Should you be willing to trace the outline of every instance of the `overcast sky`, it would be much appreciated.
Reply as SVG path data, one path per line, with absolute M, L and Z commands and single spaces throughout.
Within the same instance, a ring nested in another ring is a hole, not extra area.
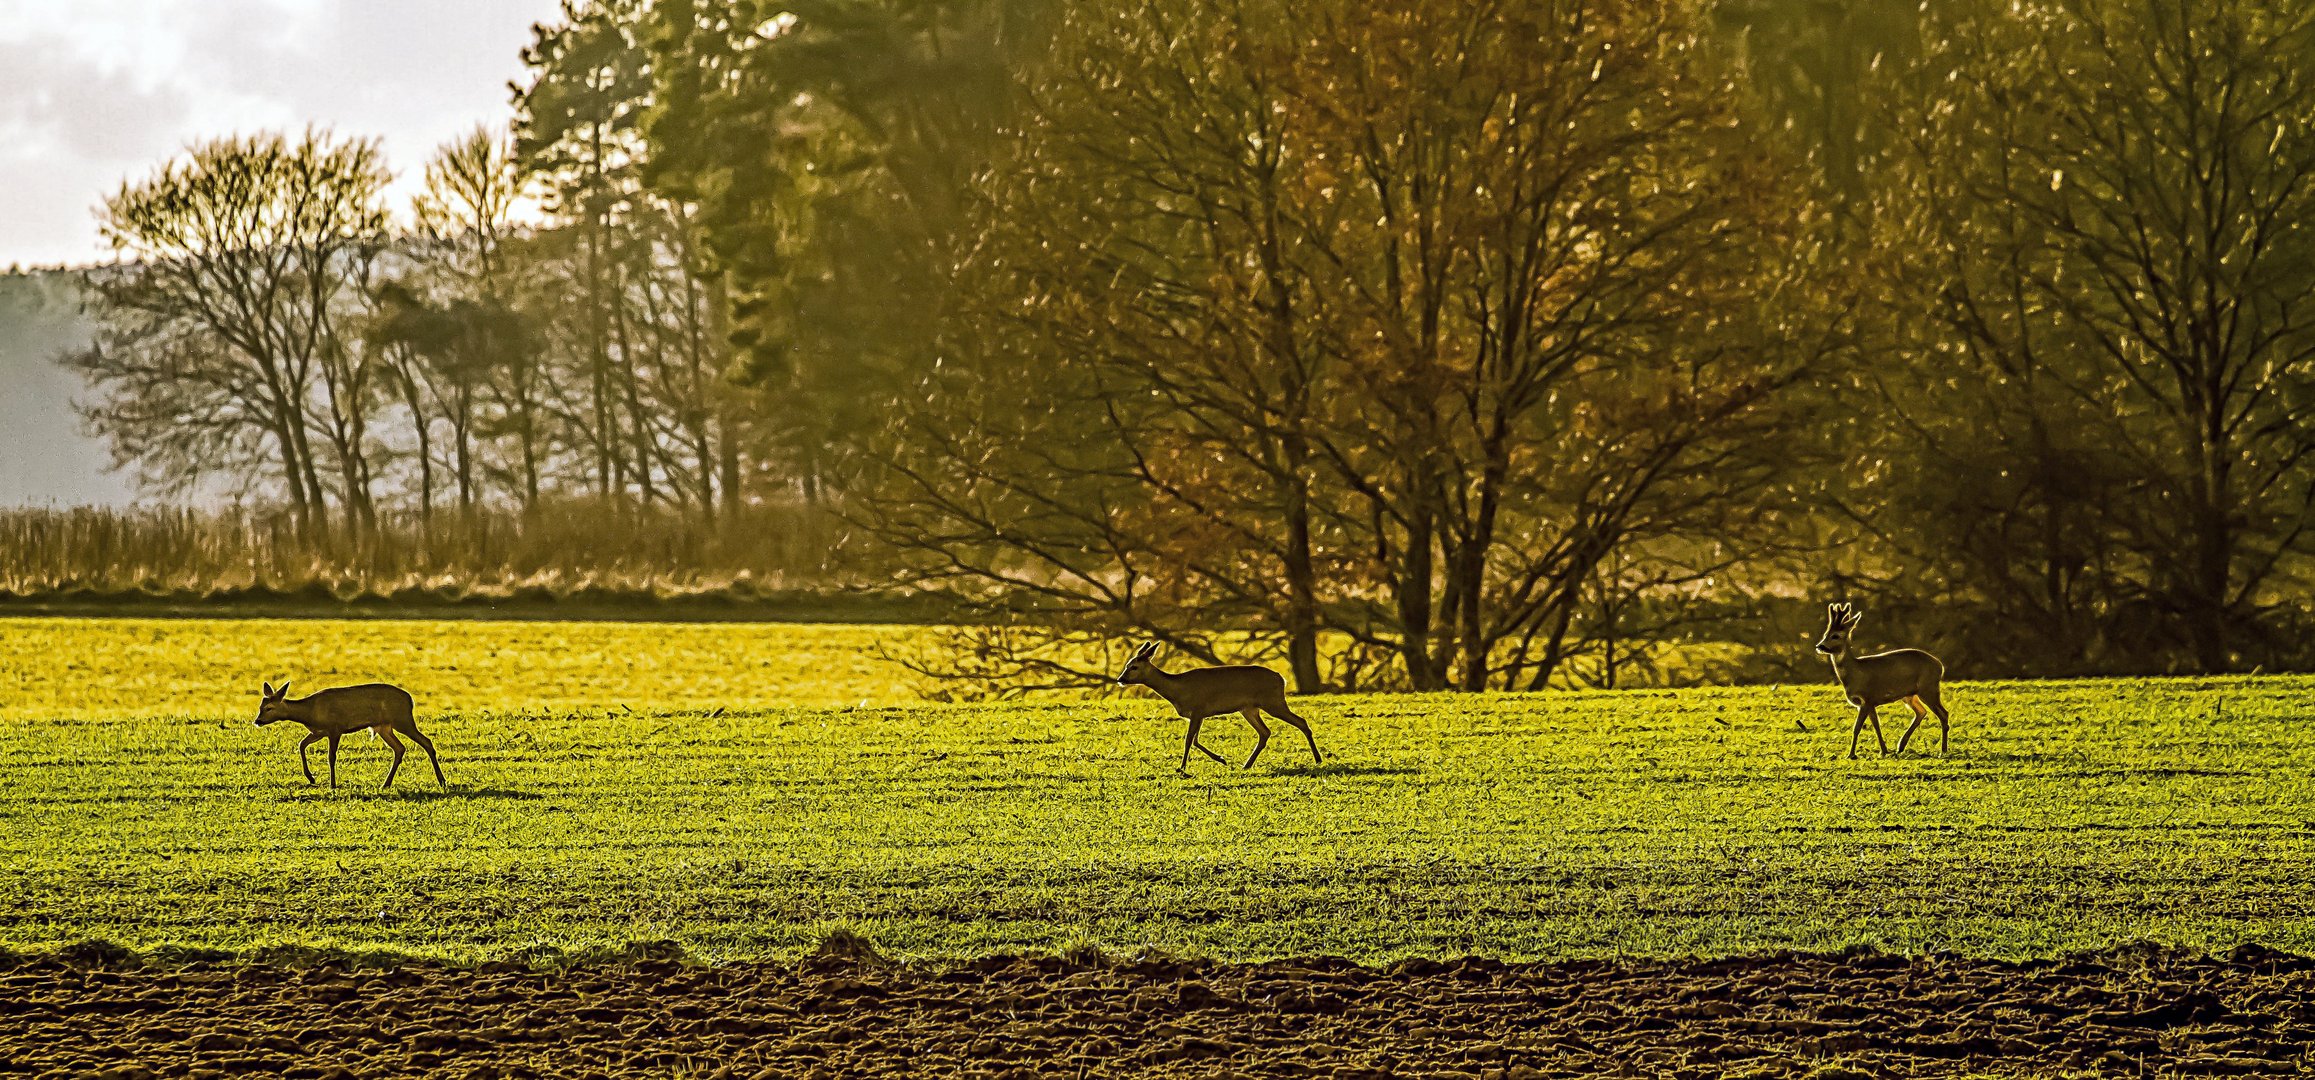
M 127 178 L 141 176 L 194 141 L 222 134 L 323 125 L 343 134 L 380 136 L 393 168 L 413 180 L 434 147 L 480 122 L 503 123 L 509 115 L 507 83 L 521 76 L 520 53 L 532 24 L 557 17 L 559 0 L 0 0 L 0 266 L 83 262 L 103 258 L 91 210 Z

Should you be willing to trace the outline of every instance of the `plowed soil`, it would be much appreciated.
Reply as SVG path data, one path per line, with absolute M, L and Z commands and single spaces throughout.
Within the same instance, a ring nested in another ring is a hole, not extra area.
M 1511 1077 L 1598 1073 L 1647 1076 L 2292 1075 L 2315 1069 L 2315 961 L 2250 947 L 2218 959 L 2143 948 L 2026 964 L 1934 957 L 1776 955 L 1716 961 L 1519 963 L 1413 960 L 1384 971 L 1326 959 L 1240 964 L 993 959 L 943 966 L 886 964 L 871 956 L 817 956 L 799 963 L 698 966 L 658 961 L 537 973 L 511 965 L 369 969 L 202 963 L 163 967 L 60 957 L 0 961 L 0 1072 L 61 1076 L 865 1076 L 1236 1076 Z

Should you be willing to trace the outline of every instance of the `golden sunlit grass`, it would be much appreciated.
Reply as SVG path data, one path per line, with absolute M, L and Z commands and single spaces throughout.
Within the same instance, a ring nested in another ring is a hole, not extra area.
M 894 627 L 763 624 L 595 623 L 285 619 L 215 620 L 143 619 L 0 619 L 0 721 L 246 720 L 254 715 L 260 683 L 290 678 L 296 695 L 342 684 L 390 680 L 414 693 L 420 718 L 492 712 L 534 716 L 573 711 L 750 709 L 902 703 L 919 697 L 906 671 L 878 657 L 879 650 L 924 631 Z

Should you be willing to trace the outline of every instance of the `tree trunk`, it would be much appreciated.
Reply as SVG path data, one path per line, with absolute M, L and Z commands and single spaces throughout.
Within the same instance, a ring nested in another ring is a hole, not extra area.
M 278 444 L 285 479 L 291 499 L 294 520 L 301 537 L 309 535 L 314 522 L 315 507 L 304 483 L 304 472 L 298 453 L 299 447 L 287 424 L 278 419 L 273 425 L 274 437 Z
M 1536 670 L 1530 679 L 1526 689 L 1532 692 L 1548 689 L 1549 681 L 1566 658 L 1566 638 L 1572 622 L 1572 607 L 1561 605 L 1554 621 L 1553 629 L 1543 655 L 1536 663 Z
M 2232 660 L 2228 639 L 2228 594 L 2231 577 L 2233 535 L 2215 485 L 2225 484 L 2223 465 L 2206 465 L 2203 484 L 2212 488 L 2203 492 L 2195 508 L 2193 563 L 2185 616 L 2198 674 L 2220 674 L 2230 669 Z
M 289 421 L 290 438 L 295 450 L 292 456 L 299 475 L 292 481 L 306 484 L 311 512 L 310 524 L 326 526 L 326 493 L 321 483 L 301 414 L 294 414 Z
M 742 502 L 738 425 L 734 418 L 727 415 L 720 426 L 720 444 L 723 498 L 727 519 L 731 519 Z
M 457 485 L 459 506 L 462 514 L 471 516 L 477 501 L 474 479 L 470 402 L 461 399 L 458 409 L 458 417 L 453 426 L 455 480 Z
M 1308 448 L 1298 436 L 1290 435 L 1285 441 L 1285 462 L 1289 473 L 1284 512 L 1287 528 L 1284 564 L 1288 585 L 1286 624 L 1289 666 L 1299 693 L 1315 693 L 1325 688 L 1319 664 L 1317 599 L 1311 535 L 1308 478 Z
M 1489 643 L 1485 638 L 1485 613 L 1484 596 L 1486 566 L 1498 509 L 1501 484 L 1508 470 L 1499 438 L 1491 441 L 1478 486 L 1478 505 L 1469 535 L 1464 538 L 1457 553 L 1456 573 L 1460 580 L 1458 587 L 1464 598 L 1461 613 L 1461 636 L 1463 644 L 1463 671 L 1459 686 L 1466 691 L 1485 691 L 1490 673 Z
M 414 432 L 417 440 L 420 484 L 421 531 L 430 543 L 433 533 L 433 474 L 431 452 L 430 425 L 421 406 L 421 399 L 414 379 L 405 374 L 402 379 L 405 400 L 411 411 Z
M 647 506 L 657 502 L 657 491 L 652 476 L 654 450 L 647 415 L 640 396 L 636 351 L 630 343 L 626 308 L 627 290 L 625 281 L 614 282 L 616 299 L 611 315 L 612 333 L 620 354 L 619 382 L 631 428 L 619 437 L 632 439 L 633 469 L 641 503 Z
M 521 398 L 519 437 L 520 441 L 519 454 L 521 460 L 523 489 L 523 510 L 527 513 L 537 506 L 540 493 L 540 474 L 536 406 L 527 393 Z
M 1408 523 L 1400 569 L 1396 576 L 1396 603 L 1401 654 L 1413 689 L 1421 691 L 1445 689 L 1444 672 L 1434 663 L 1432 630 L 1437 503 L 1436 479 L 1420 468 L 1414 471 L 1407 508 Z

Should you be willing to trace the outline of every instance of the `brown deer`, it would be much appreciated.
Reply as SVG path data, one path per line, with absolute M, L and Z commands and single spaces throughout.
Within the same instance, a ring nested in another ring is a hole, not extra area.
M 1878 721 L 1877 706 L 1902 700 L 1908 703 L 1915 716 L 1901 738 L 1898 752 L 1902 754 L 1929 711 L 1934 710 L 1940 721 L 1940 753 L 1947 752 L 1950 717 L 1940 698 L 1940 683 L 1945 670 L 1941 660 L 1920 649 L 1901 649 L 1862 656 L 1850 656 L 1851 636 L 1862 615 L 1853 604 L 1835 603 L 1828 605 L 1828 627 L 1814 648 L 1829 658 L 1846 698 L 1858 708 L 1849 756 L 1855 759 L 1861 732 L 1870 719 L 1883 754 L 1889 752 Z
M 327 689 L 300 699 L 287 699 L 288 681 L 278 688 L 265 684 L 256 723 L 260 727 L 283 720 L 300 723 L 311 730 L 297 747 L 308 784 L 315 783 L 306 750 L 316 741 L 328 739 L 330 787 L 336 788 L 335 764 L 341 737 L 366 728 L 380 737 L 393 752 L 393 761 L 383 787 L 390 787 L 406 751 L 396 732 L 407 736 L 427 752 L 442 788 L 447 788 L 434 743 L 415 726 L 412 695 L 397 687 L 385 684 L 369 684 Z
M 1284 679 L 1271 669 L 1257 666 L 1221 666 L 1171 673 L 1156 666 L 1151 657 L 1158 645 L 1153 641 L 1137 648 L 1116 680 L 1119 685 L 1145 685 L 1160 695 L 1189 723 L 1179 773 L 1185 777 L 1192 747 L 1221 763 L 1228 763 L 1197 740 L 1204 719 L 1233 712 L 1242 713 L 1257 734 L 1257 745 L 1243 767 L 1251 768 L 1272 735 L 1260 716 L 1264 711 L 1303 732 L 1316 762 L 1324 763 L 1309 725 L 1287 706 Z

